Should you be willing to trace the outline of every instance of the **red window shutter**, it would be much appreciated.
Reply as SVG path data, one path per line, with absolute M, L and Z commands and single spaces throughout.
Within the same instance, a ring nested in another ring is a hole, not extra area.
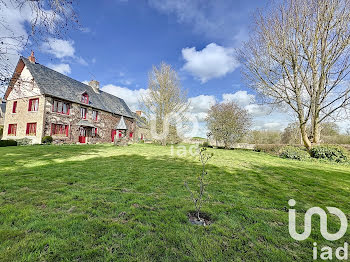
M 11 133 L 11 130 L 12 124 L 9 124 L 8 129 L 8 135 L 12 134 Z
M 67 104 L 67 115 L 71 114 L 70 113 L 70 104 Z
M 29 101 L 28 111 L 31 111 L 32 105 L 33 100 L 31 98 Z
M 65 126 L 66 136 L 68 137 L 69 130 L 69 126 L 67 125 Z
M 12 113 L 16 113 L 17 103 L 17 101 L 15 101 L 14 100 L 13 105 Z
M 26 131 L 26 135 L 30 134 L 29 133 L 30 124 L 28 122 L 27 124 Z

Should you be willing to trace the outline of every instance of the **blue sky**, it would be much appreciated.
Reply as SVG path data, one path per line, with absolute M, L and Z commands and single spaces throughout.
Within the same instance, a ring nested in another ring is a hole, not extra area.
M 240 67 L 234 52 L 247 39 L 253 15 L 257 8 L 264 8 L 268 1 L 183 0 L 174 1 L 166 0 L 101 0 L 97 1 L 80 1 L 76 7 L 81 26 L 80 30 L 70 30 L 64 40 L 52 39 L 47 43 L 42 43 L 33 47 L 37 61 L 80 81 L 99 80 L 102 89 L 123 98 L 134 111 L 138 108 L 138 98 L 147 88 L 148 73 L 154 65 L 158 65 L 163 61 L 172 65 L 179 74 L 183 88 L 188 90 L 192 114 L 199 118 L 202 127 L 199 135 L 204 135 L 206 131 L 203 121 L 210 106 L 217 101 L 235 101 L 252 113 L 255 129 L 272 129 L 281 130 L 294 119 L 291 115 L 280 111 L 276 112 L 257 104 L 254 91 L 247 88 L 240 74 Z M 18 31 L 26 25 L 26 19 L 16 17 L 10 22 Z M 30 52 L 29 47 L 17 52 L 27 57 Z
M 157 65 L 162 61 L 169 63 L 178 71 L 181 77 L 183 87 L 189 90 L 189 97 L 203 94 L 219 96 L 223 93 L 229 93 L 236 89 L 241 83 L 239 68 L 211 79 L 204 83 L 183 68 L 186 61 L 182 55 L 182 49 L 195 47 L 197 51 L 212 43 L 228 49 L 238 46 L 246 36 L 251 14 L 256 8 L 261 6 L 263 1 L 232 1 L 232 4 L 227 1 L 213 1 L 217 5 L 222 6 L 221 10 L 213 10 L 204 0 L 190 6 L 186 4 L 194 1 L 179 1 L 178 8 L 166 1 L 117 1 L 105 0 L 96 5 L 96 1 L 85 1 L 80 3 L 77 8 L 82 26 L 86 29 L 86 32 L 70 32 L 69 37 L 74 43 L 75 55 L 82 58 L 87 62 L 86 66 L 70 61 L 68 56 L 61 60 L 52 55 L 48 55 L 42 50 L 36 50 L 38 61 L 44 64 L 57 64 L 66 63 L 70 65 L 71 71 L 70 76 L 82 81 L 94 77 L 100 81 L 102 86 L 109 84 L 122 85 L 134 89 L 147 87 L 147 72 L 150 71 L 152 65 Z M 201 16 L 207 16 L 206 23 L 201 20 Z M 188 18 L 181 18 L 183 12 Z M 193 10 L 184 10 L 192 6 Z

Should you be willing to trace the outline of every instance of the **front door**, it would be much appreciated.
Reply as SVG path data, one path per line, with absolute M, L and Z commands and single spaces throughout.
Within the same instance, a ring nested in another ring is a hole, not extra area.
M 80 128 L 79 141 L 81 143 L 86 143 L 86 129 L 82 127 Z

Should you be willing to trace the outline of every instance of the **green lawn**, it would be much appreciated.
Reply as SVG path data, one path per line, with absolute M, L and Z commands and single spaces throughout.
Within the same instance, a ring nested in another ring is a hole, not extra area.
M 297 201 L 298 221 L 300 228 L 304 224 L 303 213 L 312 206 L 336 206 L 349 216 L 350 166 L 311 161 L 303 162 L 282 159 L 262 153 L 234 150 L 210 149 L 215 153 L 208 166 L 207 188 L 211 198 L 202 210 L 211 215 L 214 223 L 208 227 L 194 226 L 188 222 L 187 213 L 193 209 L 183 181 L 196 182 L 195 174 L 200 171 L 199 160 L 193 157 L 172 157 L 170 147 L 141 144 L 136 144 L 128 147 L 116 147 L 109 145 L 32 146 L 0 148 L 0 261 L 210 261 L 312 261 L 312 244 L 315 240 L 320 245 L 339 246 L 350 239 L 349 232 L 342 239 L 333 243 L 323 239 L 319 232 L 319 219 L 313 219 L 313 233 L 309 239 L 301 242 L 295 241 L 288 234 L 288 200 L 293 198 Z M 329 231 L 336 232 L 340 223 L 333 217 L 329 217 Z

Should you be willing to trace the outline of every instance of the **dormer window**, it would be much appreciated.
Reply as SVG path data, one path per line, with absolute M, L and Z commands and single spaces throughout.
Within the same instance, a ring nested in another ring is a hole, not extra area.
M 84 93 L 83 95 L 82 93 L 81 102 L 85 104 L 89 104 L 89 97 L 87 93 Z

